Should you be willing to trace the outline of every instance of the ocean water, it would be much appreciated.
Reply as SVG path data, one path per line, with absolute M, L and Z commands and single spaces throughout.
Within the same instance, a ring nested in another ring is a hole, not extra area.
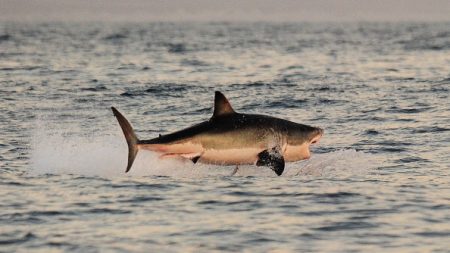
M 0 32 L 0 252 L 212 252 L 450 252 L 450 23 L 344 23 L 340 24 L 270 23 L 53 23 L 38 24 L 0 23 Z M 233 167 L 192 164 L 175 160 L 161 160 L 152 152 L 140 152 L 130 173 L 124 174 L 128 148 L 110 108 L 115 105 L 130 120 L 140 138 L 147 139 L 207 120 L 212 114 L 213 97 L 216 90 L 223 91 L 238 112 L 266 114 L 324 128 L 325 134 L 318 145 L 313 146 L 311 160 L 289 163 L 281 178 L 265 167 L 243 166 L 235 176 L 230 176 Z

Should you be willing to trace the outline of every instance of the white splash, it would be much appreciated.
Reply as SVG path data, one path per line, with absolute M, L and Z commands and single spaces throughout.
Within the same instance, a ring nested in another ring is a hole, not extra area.
M 379 162 L 376 158 L 375 155 L 366 153 L 352 149 L 345 149 L 323 154 L 313 154 L 309 160 L 303 161 L 296 165 L 297 166 L 290 167 L 286 174 L 289 175 L 307 175 L 325 177 L 349 177 L 353 175 L 364 175 L 374 170 L 379 166 Z
M 113 133 L 104 133 L 100 135 L 84 136 L 73 136 L 61 131 L 50 131 L 44 128 L 38 127 L 33 135 L 32 142 L 30 163 L 31 167 L 30 174 L 72 174 L 90 176 L 115 177 L 124 176 L 167 176 L 196 178 L 210 176 L 229 176 L 235 167 L 229 166 L 221 166 L 194 164 L 188 160 L 168 159 L 160 159 L 158 154 L 147 151 L 139 151 L 130 173 L 124 174 L 127 161 L 128 149 L 124 138 L 119 128 Z M 291 177 L 296 176 L 315 176 L 320 177 L 361 175 L 376 167 L 373 161 L 373 155 L 349 149 L 351 150 L 342 150 L 324 154 L 315 154 L 309 160 L 295 163 L 288 163 L 283 176 Z M 242 166 L 234 176 L 263 176 L 276 177 L 275 173 L 266 167 Z
M 122 176 L 149 176 L 153 175 L 187 177 L 198 177 L 214 175 L 214 170 L 221 171 L 213 166 L 200 165 L 198 164 L 194 165 L 191 161 L 186 160 L 168 159 L 160 159 L 157 153 L 146 151 L 140 151 L 137 156 L 132 168 L 129 173 L 125 174 L 125 170 L 127 162 L 128 150 L 127 145 L 122 133 L 118 127 L 114 133 L 107 133 L 103 132 L 101 135 L 81 136 L 74 136 L 72 132 L 81 132 L 75 127 L 67 127 L 66 131 L 60 130 L 49 130 L 49 126 L 42 126 L 45 124 L 37 123 L 32 138 L 30 153 L 30 164 L 31 168 L 29 172 L 33 174 L 70 174 L 90 176 L 115 177 Z M 224 174 L 231 173 L 232 169 L 228 167 L 221 167 Z

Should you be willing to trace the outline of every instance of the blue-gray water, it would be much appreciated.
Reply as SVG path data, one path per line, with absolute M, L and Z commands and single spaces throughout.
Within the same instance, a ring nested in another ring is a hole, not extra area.
M 0 165 L 0 250 L 6 252 L 20 251 L 135 252 L 285 251 L 300 252 L 448 252 L 450 244 L 450 23 L 414 23 L 278 24 L 258 23 L 176 24 L 164 23 L 144 24 L 98 23 L 24 24 L 2 23 L 0 27 Z M 212 100 L 215 89 L 226 94 L 237 111 L 270 115 L 324 128 L 326 134 L 314 149 L 311 160 L 288 164 L 285 174 L 279 178 L 267 168 L 245 166 L 234 176 L 229 176 L 233 168 L 159 159 L 151 152 L 141 152 L 131 172 L 124 174 L 128 150 L 119 127 L 109 108 L 114 105 L 128 117 L 140 137 L 146 139 L 191 125 L 209 118 L 212 112 Z

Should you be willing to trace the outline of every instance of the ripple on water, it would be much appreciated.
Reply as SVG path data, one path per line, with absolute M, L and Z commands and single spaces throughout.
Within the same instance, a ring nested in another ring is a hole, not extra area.
M 43 223 L 46 221 L 45 220 L 39 217 L 31 216 L 29 214 L 17 213 L 8 213 L 4 214 L 0 214 L 0 222 L 1 222 L 5 224 L 38 224 Z
M 352 230 L 375 228 L 379 225 L 370 222 L 356 221 L 349 221 L 347 222 L 333 222 L 328 225 L 319 227 L 313 228 L 315 230 L 327 232 L 333 231 Z
M 390 107 L 390 108 L 386 110 L 386 112 L 391 113 L 412 114 L 425 112 L 431 109 L 432 108 L 400 108 L 396 106 L 393 107 Z
M 5 245 L 3 246 L 14 244 L 22 244 L 33 240 L 37 238 L 38 237 L 34 234 L 30 232 L 25 233 L 18 231 L 17 232 L 1 233 L 0 236 L 0 245 Z
M 427 159 L 417 156 L 409 156 L 397 160 L 397 162 L 404 163 L 421 163 L 421 164 L 425 163 L 429 163 L 430 161 Z
M 380 133 L 379 131 L 372 129 L 368 129 L 367 130 L 366 129 L 364 133 L 365 135 L 374 136 L 379 135 Z
M 414 134 L 431 133 L 437 133 L 446 132 L 450 131 L 450 128 L 441 127 L 437 126 L 433 126 L 429 127 L 419 127 L 411 129 L 411 133 Z
M 187 52 L 188 51 L 187 46 L 183 43 L 167 43 L 166 45 L 168 53 L 178 54 L 182 54 Z
M 165 183 L 152 183 L 130 182 L 128 183 L 120 183 L 106 184 L 103 186 L 114 188 L 130 188 L 130 190 L 136 189 L 151 190 L 167 190 L 176 188 L 181 186 L 177 184 Z
M 176 97 L 181 97 L 185 92 L 189 91 L 191 92 L 195 87 L 187 84 L 173 84 L 163 83 L 161 84 L 157 84 L 147 85 L 143 87 L 128 89 L 124 92 L 119 95 L 129 97 L 135 97 L 151 95 L 159 96 Z
M 276 101 L 272 101 L 264 105 L 264 107 L 271 108 L 300 108 L 304 107 L 304 105 L 308 103 L 308 99 L 282 99 L 284 100 Z
M 117 202 L 128 203 L 142 203 L 149 202 L 160 201 L 165 200 L 165 198 L 157 196 L 138 196 L 128 199 L 120 200 Z
M 96 92 L 105 91 L 109 89 L 104 85 L 98 85 L 94 87 L 84 87 L 79 89 L 82 91 L 89 91 Z

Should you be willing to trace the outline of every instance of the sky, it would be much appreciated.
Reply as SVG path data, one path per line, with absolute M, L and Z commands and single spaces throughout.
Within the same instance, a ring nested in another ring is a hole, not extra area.
M 122 21 L 137 22 L 160 21 L 208 21 L 219 22 L 223 21 L 250 22 L 257 21 L 280 22 L 336 22 L 359 21 L 385 21 L 392 22 L 415 21 L 419 22 L 450 21 L 450 0 L 444 0 L 294 0 L 145 0 L 0 0 L 0 22 L 10 21 L 17 22 L 80 21 Z

